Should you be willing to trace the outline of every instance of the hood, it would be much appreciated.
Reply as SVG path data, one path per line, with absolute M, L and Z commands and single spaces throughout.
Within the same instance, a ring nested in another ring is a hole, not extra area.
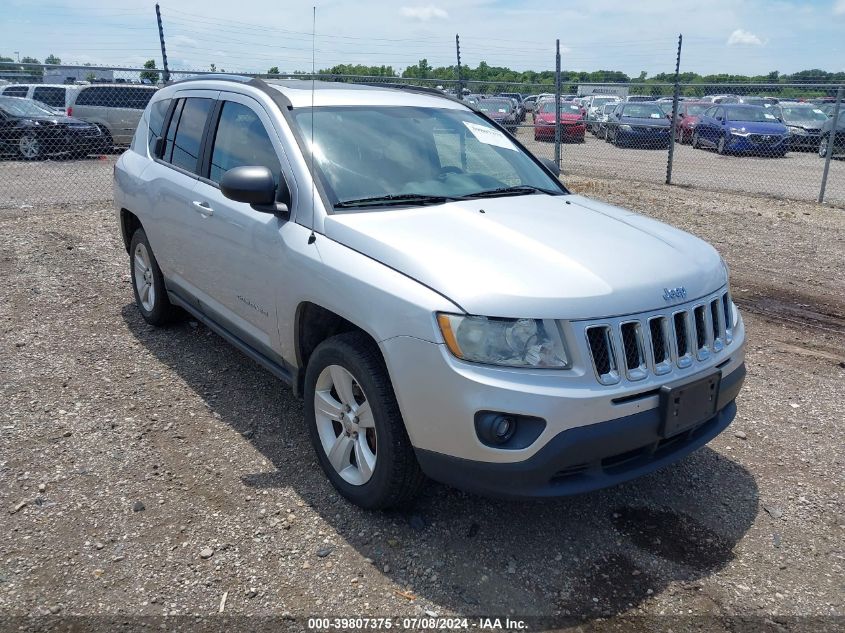
M 758 134 L 768 134 L 772 135 L 783 134 L 787 132 L 786 126 L 779 122 L 758 122 L 736 121 L 728 121 L 727 127 L 744 128 L 746 132 Z
M 578 121 L 582 119 L 582 115 L 574 113 L 568 113 L 561 112 L 560 120 L 569 122 L 572 121 Z M 537 119 L 544 122 L 554 122 L 555 117 L 554 113 L 541 113 L 536 115 Z
M 826 122 L 826 121 L 817 120 L 813 119 L 803 119 L 801 120 L 796 120 L 784 121 L 784 125 L 789 126 L 797 127 L 801 127 L 807 129 L 821 129 Z
M 67 125 L 90 126 L 91 124 L 83 120 L 63 115 L 47 115 L 43 116 L 24 116 L 14 117 L 20 120 L 29 120 L 36 121 L 40 123 L 46 123 L 54 125 Z
M 558 196 L 536 195 L 454 202 L 430 207 L 334 214 L 325 219 L 326 236 L 395 269 L 446 296 L 469 313 L 487 316 L 584 319 L 635 313 L 671 305 L 663 299 L 664 288 L 686 287 L 687 301 L 711 293 L 725 284 L 725 272 L 716 249 L 694 236 L 641 215 L 575 195 Z
M 648 126 L 657 128 L 662 127 L 670 127 L 670 121 L 665 117 L 654 119 L 656 118 L 639 118 L 623 116 L 620 121 L 620 124 L 625 124 L 635 126 Z

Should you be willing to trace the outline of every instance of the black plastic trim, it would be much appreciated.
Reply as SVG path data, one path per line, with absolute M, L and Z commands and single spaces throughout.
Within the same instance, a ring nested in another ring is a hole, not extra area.
M 182 308 L 237 349 L 266 369 L 275 376 L 289 385 L 296 385 L 295 376 L 298 371 L 287 363 L 280 364 L 261 353 L 212 319 L 171 290 L 168 290 L 168 297 L 173 304 Z

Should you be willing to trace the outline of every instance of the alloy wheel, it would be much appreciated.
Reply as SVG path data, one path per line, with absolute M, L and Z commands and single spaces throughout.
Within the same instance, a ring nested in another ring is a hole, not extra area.
M 38 157 L 41 153 L 40 141 L 34 136 L 27 134 L 19 137 L 18 147 L 20 154 L 26 159 L 33 159 Z
M 377 436 L 372 409 L 360 384 L 348 370 L 339 365 L 329 365 L 322 370 L 316 382 L 314 397 L 314 407 L 317 429 L 322 447 L 335 471 L 349 484 L 358 486 L 366 484 L 372 477 L 377 461 Z
M 821 139 L 818 150 L 818 153 L 821 158 L 826 158 L 827 153 L 828 149 L 828 139 L 826 137 Z
M 151 313 L 155 306 L 156 293 L 155 280 L 151 264 L 149 253 L 145 244 L 139 243 L 136 247 L 134 254 L 134 280 L 139 299 L 144 310 Z
M 719 139 L 717 147 L 717 152 L 720 154 L 724 154 L 726 145 L 725 137 L 721 136 Z

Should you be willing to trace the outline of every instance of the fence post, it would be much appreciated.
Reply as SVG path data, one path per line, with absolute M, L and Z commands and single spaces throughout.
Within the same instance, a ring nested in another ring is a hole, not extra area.
M 666 184 L 671 186 L 675 143 L 675 129 L 678 111 L 679 91 L 679 70 L 682 42 L 682 34 L 679 34 L 674 81 L 673 101 L 670 130 L 670 137 L 666 178 Z
M 461 62 L 460 51 L 459 34 L 456 34 L 455 38 L 456 44 L 457 66 L 456 65 L 457 79 L 457 96 L 459 100 L 463 100 L 463 85 L 461 69 Z
M 554 159 L 557 166 L 561 168 L 561 125 L 560 121 L 561 111 L 561 67 L 560 42 L 558 38 L 556 41 L 556 60 L 555 83 L 555 138 Z
M 166 52 L 162 21 L 159 4 L 156 3 L 155 8 L 156 12 L 161 51 L 162 55 L 163 69 L 162 79 L 163 83 L 169 82 L 170 76 Z
M 830 137 L 828 143 L 818 201 L 819 203 L 823 203 L 824 199 L 830 164 L 836 139 L 839 115 L 842 104 L 843 92 L 843 87 L 839 86 L 837 93 L 837 98 L 833 114 Z

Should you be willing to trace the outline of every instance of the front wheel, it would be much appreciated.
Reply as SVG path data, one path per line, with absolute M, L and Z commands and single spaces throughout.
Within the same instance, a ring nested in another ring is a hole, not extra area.
M 693 149 L 698 149 L 701 147 L 700 142 L 700 136 L 697 130 L 693 134 L 691 144 Z
M 416 496 L 425 481 L 406 431 L 386 368 L 378 347 L 362 332 L 350 332 L 330 338 L 319 345 L 308 362 L 305 379 L 305 416 L 312 442 L 322 469 L 336 489 L 351 502 L 368 509 L 382 509 L 404 505 Z
M 818 155 L 822 158 L 826 158 L 828 150 L 829 142 L 829 137 L 822 137 L 819 144 L 818 151 Z
M 43 154 L 43 148 L 40 140 L 33 134 L 28 133 L 21 136 L 18 140 L 18 151 L 21 157 L 26 160 L 38 160 Z
M 723 155 L 726 153 L 726 140 L 725 136 L 720 136 L 720 137 L 717 143 L 717 150 L 718 154 Z

